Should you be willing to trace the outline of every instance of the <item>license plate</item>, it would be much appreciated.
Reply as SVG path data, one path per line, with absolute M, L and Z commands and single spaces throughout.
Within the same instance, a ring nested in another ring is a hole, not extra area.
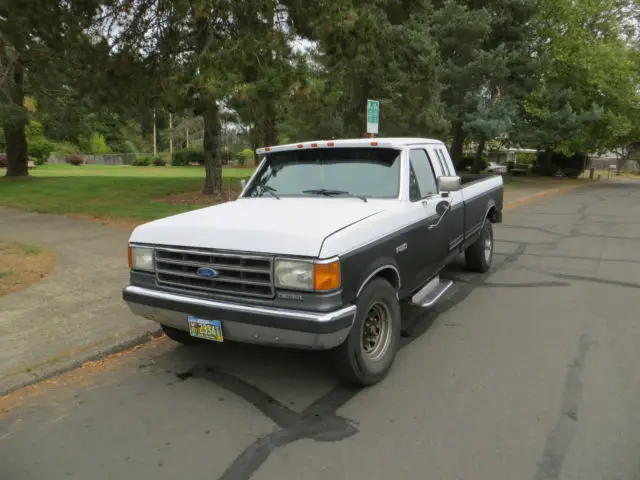
M 189 330 L 191 336 L 217 342 L 223 342 L 222 322 L 215 320 L 209 320 L 197 318 L 192 316 L 188 316 Z

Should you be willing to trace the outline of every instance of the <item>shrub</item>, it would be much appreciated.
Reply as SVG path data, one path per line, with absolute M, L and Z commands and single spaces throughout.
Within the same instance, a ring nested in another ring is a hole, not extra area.
M 32 140 L 34 138 L 40 137 L 44 137 L 44 127 L 42 123 L 34 120 L 31 120 L 25 127 L 25 134 L 28 140 Z
M 132 160 L 131 163 L 132 166 L 149 166 L 151 163 L 151 159 L 148 157 L 139 157 Z
M 151 161 L 154 166 L 165 166 L 166 164 L 166 160 L 160 156 L 159 155 L 155 155 L 157 156 L 152 157 Z
M 89 139 L 89 149 L 91 154 L 107 154 L 111 152 L 111 149 L 107 143 L 104 135 L 100 134 L 96 132 L 92 132 Z
M 196 163 L 200 165 L 204 165 L 204 152 L 196 150 L 185 150 L 183 151 L 174 152 L 172 156 L 172 165 L 177 166 L 184 166 L 188 165 L 192 163 Z
M 85 162 L 84 157 L 81 155 L 76 154 L 72 154 L 67 156 L 66 161 L 68 163 L 75 166 L 79 166 L 84 164 Z
M 455 166 L 457 171 L 464 171 L 468 169 L 472 169 L 475 163 L 475 156 L 468 155 L 466 156 L 462 156 Z M 486 169 L 488 166 L 488 161 L 483 156 L 481 167 L 481 171 Z
M 542 176 L 554 176 L 557 170 L 558 170 L 556 166 L 551 164 L 550 165 L 542 164 L 533 164 L 531 171 L 532 174 Z
M 582 173 L 582 169 L 570 168 L 565 168 L 561 170 L 565 176 L 569 178 L 577 178 Z
M 570 178 L 576 178 L 582 173 L 585 162 L 586 155 L 582 153 L 576 153 L 571 156 L 568 156 L 560 152 L 546 152 L 540 151 L 537 155 L 535 162 L 532 168 L 532 173 L 543 176 L 554 176 L 558 173 Z
M 30 156 L 41 161 L 46 162 L 51 154 L 55 151 L 56 147 L 55 143 L 51 141 L 44 137 L 43 136 L 31 138 L 28 142 L 28 152 Z
M 240 166 L 244 166 L 247 162 L 250 162 L 254 157 L 254 151 L 248 148 L 246 148 L 236 154 L 236 159 L 237 161 Z
M 29 158 L 29 160 L 34 162 L 35 165 L 42 165 L 46 163 L 46 161 L 45 159 L 37 158 Z
M 0 154 L 0 168 L 7 168 L 8 166 L 8 162 L 7 155 L 5 154 Z
M 54 149 L 53 153 L 69 155 L 72 154 L 77 154 L 81 153 L 80 148 L 76 145 L 70 142 L 63 141 L 61 142 L 54 142 Z
M 536 153 L 532 152 L 525 152 L 521 153 L 517 153 L 517 163 L 522 163 L 531 164 L 535 162 L 536 158 Z

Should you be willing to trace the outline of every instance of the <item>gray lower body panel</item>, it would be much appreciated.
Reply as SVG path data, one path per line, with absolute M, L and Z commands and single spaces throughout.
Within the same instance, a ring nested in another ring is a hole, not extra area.
M 132 312 L 137 315 L 167 326 L 189 332 L 188 315 L 209 320 L 221 321 L 224 339 L 237 342 L 293 348 L 324 350 L 334 348 L 345 341 L 351 329 L 356 312 L 356 306 L 348 306 L 332 312 L 322 313 L 252 306 L 185 296 L 133 286 L 128 286 L 123 293 L 123 297 Z

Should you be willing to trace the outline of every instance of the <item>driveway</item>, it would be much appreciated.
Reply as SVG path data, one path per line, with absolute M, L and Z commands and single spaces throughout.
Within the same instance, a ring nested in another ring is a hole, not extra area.
M 23 291 L 0 298 L 0 394 L 24 383 L 30 383 L 80 364 L 87 359 L 146 340 L 149 334 L 157 332 L 157 325 L 132 315 L 122 301 L 121 292 L 128 280 L 127 259 L 126 251 L 129 232 L 97 223 L 57 216 L 17 211 L 0 207 L 0 238 L 43 246 L 54 252 L 59 260 L 56 269 L 41 282 Z
M 11 480 L 81 478 L 190 479 L 392 479 L 637 479 L 640 475 L 640 384 L 637 373 L 640 362 L 640 291 L 640 183 L 623 182 L 587 188 L 541 200 L 508 213 L 497 231 L 495 267 L 485 276 L 469 275 L 457 262 L 446 273 L 457 282 L 450 297 L 431 312 L 405 311 L 404 345 L 387 380 L 371 388 L 359 390 L 339 386 L 325 367 L 324 355 L 237 345 L 205 345 L 189 350 L 164 339 L 104 364 L 71 372 L 53 381 L 12 394 L 0 402 L 0 478 Z

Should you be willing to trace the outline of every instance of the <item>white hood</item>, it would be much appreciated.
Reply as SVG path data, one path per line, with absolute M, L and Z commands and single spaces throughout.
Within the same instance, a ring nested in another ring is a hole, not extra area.
M 359 198 L 313 198 L 246 198 L 157 220 L 137 227 L 132 234 L 130 241 L 151 244 L 292 255 L 307 256 L 317 256 L 326 237 L 339 230 L 382 211 L 389 206 L 389 202 L 384 200 L 370 200 L 365 203 Z

